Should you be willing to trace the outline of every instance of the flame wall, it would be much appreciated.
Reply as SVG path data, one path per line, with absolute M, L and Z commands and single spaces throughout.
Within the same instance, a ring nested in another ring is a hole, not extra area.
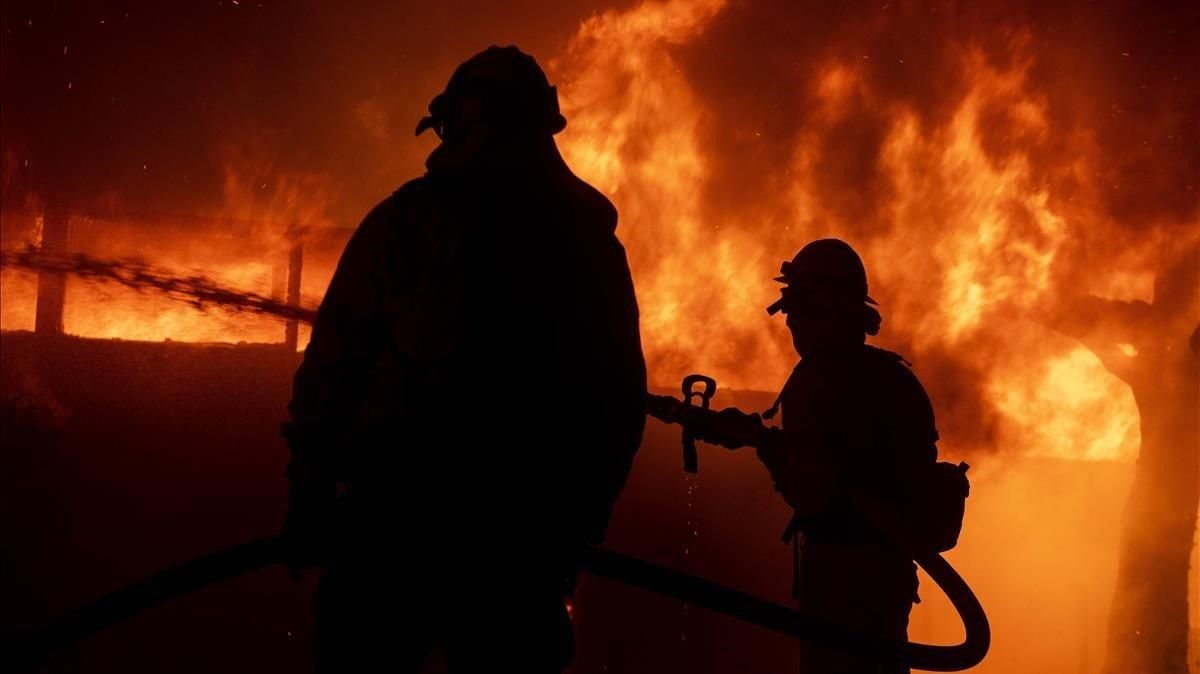
M 617 201 L 643 308 L 643 329 L 652 372 L 665 384 L 694 369 L 711 373 L 728 386 L 772 390 L 780 385 L 794 359 L 784 328 L 761 311 L 777 294 L 770 279 L 779 263 L 812 238 L 835 235 L 853 243 L 866 258 L 874 296 L 882 301 L 885 320 L 882 343 L 908 355 L 934 391 L 947 433 L 964 449 L 1015 447 L 1066 457 L 1128 459 L 1136 453 L 1137 420 L 1131 396 L 1086 348 L 1046 327 L 1048 313 L 1066 285 L 1084 283 L 1086 291 L 1113 298 L 1151 300 L 1161 249 L 1197 232 L 1193 167 L 1197 147 L 1163 101 L 1135 123 L 1111 119 L 1128 83 L 1102 80 L 1102 70 L 1134 57 L 1156 61 L 1146 36 L 1091 45 L 1087 56 L 1037 31 L 1040 18 L 1033 10 L 871 3 L 795 9 L 791 5 L 678 0 L 600 14 L 584 23 L 554 66 L 571 122 L 561 144 L 574 167 Z M 1117 134 L 1142 123 L 1140 150 L 1129 156 L 1131 140 Z M 1148 87 L 1182 103 L 1166 74 Z M 1107 109 L 1094 99 L 1105 96 L 1115 99 Z M 1143 175 L 1151 167 L 1164 184 Z
M 939 403 L 944 431 L 963 450 L 1019 447 L 1056 456 L 1130 459 L 1136 452 L 1137 423 L 1130 396 L 1089 351 L 1044 326 L 1057 295 L 1069 287 L 1121 299 L 1153 300 L 1153 278 L 1164 251 L 1197 231 L 1194 126 L 1197 94 L 1187 72 L 1197 59 L 1185 45 L 1194 9 L 1142 11 L 1117 3 L 1056 5 L 873 3 L 797 6 L 792 3 L 673 0 L 602 10 L 521 3 L 508 8 L 417 13 L 383 5 L 347 11 L 317 4 L 198 7 L 9 5 L 5 11 L 5 242 L 37 239 L 34 215 L 48 198 L 63 199 L 101 228 L 76 227 L 75 248 L 196 268 L 262 293 L 276 286 L 287 242 L 334 232 L 308 244 L 304 292 L 319 298 L 347 229 L 387 191 L 417 172 L 431 139 L 406 140 L 407 129 L 457 60 L 489 41 L 517 40 L 547 63 L 571 121 L 560 142 L 572 166 L 616 201 L 642 304 L 646 348 L 654 381 L 668 385 L 690 370 L 710 372 L 725 386 L 773 390 L 794 359 L 783 327 L 761 310 L 777 293 L 769 279 L 781 261 L 813 237 L 845 237 L 863 253 L 886 320 L 880 342 L 912 358 Z M 126 290 L 75 287 L 68 298 L 67 330 L 82 335 L 199 341 L 275 341 L 276 326 L 223 318 L 212 321 Z M 32 324 L 31 283 L 6 270 L 2 321 L 9 330 Z M 336 87 L 314 98 L 313 83 Z

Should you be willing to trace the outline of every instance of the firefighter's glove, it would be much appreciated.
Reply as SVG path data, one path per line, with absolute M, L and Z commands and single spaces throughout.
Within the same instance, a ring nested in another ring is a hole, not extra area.
M 713 412 L 696 408 L 690 408 L 686 422 L 688 429 L 699 440 L 733 450 L 749 446 L 757 446 L 764 441 L 767 429 L 758 413 L 746 413 L 736 408 L 727 408 L 718 412 Z

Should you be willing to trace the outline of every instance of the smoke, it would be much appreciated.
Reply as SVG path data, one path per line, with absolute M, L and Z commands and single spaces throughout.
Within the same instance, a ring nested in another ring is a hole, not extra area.
M 249 161 L 290 176 L 324 175 L 336 197 L 329 205 L 329 217 L 342 227 L 354 226 L 371 207 L 406 180 L 423 172 L 423 161 L 436 139 L 412 139 L 413 126 L 459 62 L 492 44 L 516 43 L 543 59 L 556 52 L 592 10 L 580 4 L 525 0 L 499 4 L 456 1 L 433 3 L 282 1 L 165 3 L 141 0 L 59 1 L 17 0 L 0 5 L 1 130 L 4 140 L 4 206 L 17 206 L 28 193 L 52 194 L 92 217 L 119 217 L 131 212 L 196 215 L 222 209 L 229 158 L 253 154 Z M 243 165 L 244 191 L 260 189 L 262 176 L 250 177 Z
M 717 157 L 736 157 L 715 167 L 712 177 L 724 199 L 733 194 L 760 197 L 772 186 L 759 178 L 788 163 L 791 151 L 823 114 L 818 83 L 831 63 L 853 70 L 869 98 L 850 92 L 852 113 L 827 131 L 819 153 L 831 163 L 825 184 L 835 197 L 830 207 L 860 222 L 882 209 L 894 192 L 873 169 L 879 165 L 884 133 L 898 109 L 912 112 L 924 133 L 946 126 L 976 77 L 975 57 L 999 72 L 1024 71 L 1026 91 L 1044 102 L 1045 126 L 1014 135 L 1012 119 L 1023 111 L 996 99 L 980 116 L 982 144 L 993 161 L 1001 162 L 1016 152 L 1030 152 L 1037 179 L 1052 183 L 1055 200 L 1068 201 L 1091 188 L 1101 198 L 1100 212 L 1129 227 L 1194 220 L 1199 202 L 1195 180 L 1200 151 L 1194 135 L 1200 96 L 1190 78 L 1200 59 L 1190 41 L 1200 15 L 1193 3 L 1166 4 L 1149 7 L 1117 2 L 1021 3 L 945 3 L 877 2 L 817 3 L 799 10 L 794 4 L 768 0 L 734 4 L 679 56 L 711 115 L 708 136 Z M 1085 158 L 1095 171 L 1082 175 L 1071 169 Z M 748 128 L 761 133 L 760 140 L 747 147 Z

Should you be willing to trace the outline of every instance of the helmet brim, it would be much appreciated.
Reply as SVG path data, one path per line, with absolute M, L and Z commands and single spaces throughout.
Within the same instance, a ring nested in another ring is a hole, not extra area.
M 781 283 L 790 284 L 794 281 L 785 276 L 779 276 L 772 279 L 775 281 Z M 880 304 L 868 295 L 863 297 L 863 300 L 865 303 L 877 306 Z

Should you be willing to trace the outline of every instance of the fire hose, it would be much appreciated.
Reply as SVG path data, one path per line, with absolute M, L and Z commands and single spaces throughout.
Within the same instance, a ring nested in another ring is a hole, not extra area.
M 878 641 L 787 606 L 672 569 L 595 546 L 585 547 L 580 568 L 592 575 L 633 585 L 795 638 L 809 640 L 851 652 L 895 657 L 912 669 L 949 672 L 966 670 L 981 662 L 990 647 L 990 627 L 982 606 L 961 576 L 937 552 L 924 552 L 909 542 L 914 539 L 899 518 L 861 492 L 852 496 L 855 506 L 914 559 L 949 598 L 963 622 L 966 637 L 960 645 L 946 646 L 909 642 L 900 644 Z M 283 538 L 274 535 L 237 545 L 172 567 L 86 604 L 43 627 L 23 644 L 18 653 L 26 664 L 34 665 L 89 636 L 162 603 L 220 581 L 285 562 Z M 692 400 L 685 384 L 686 403 L 668 396 L 649 395 L 648 414 L 668 423 L 684 423 Z M 695 468 L 695 458 L 684 452 L 689 469 Z M 685 448 L 695 440 L 689 431 L 685 435 Z M 712 389 L 703 398 L 705 410 Z

